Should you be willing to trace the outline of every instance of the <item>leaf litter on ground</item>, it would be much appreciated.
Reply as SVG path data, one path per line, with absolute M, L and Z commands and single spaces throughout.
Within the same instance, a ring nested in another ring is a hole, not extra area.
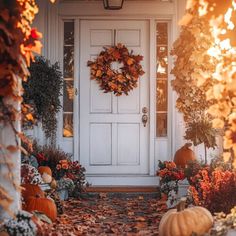
M 65 210 L 64 214 L 58 216 L 57 220 L 53 223 L 52 227 L 48 230 L 47 235 L 54 236 L 97 235 L 101 236 L 110 235 L 125 235 L 129 236 L 140 235 L 146 235 L 150 236 L 153 235 L 158 236 L 158 228 L 161 217 L 167 210 L 166 201 L 155 198 L 145 198 L 142 196 L 126 198 L 127 197 L 108 197 L 107 194 L 100 194 L 99 197 L 90 197 L 87 199 L 71 199 L 65 203 Z

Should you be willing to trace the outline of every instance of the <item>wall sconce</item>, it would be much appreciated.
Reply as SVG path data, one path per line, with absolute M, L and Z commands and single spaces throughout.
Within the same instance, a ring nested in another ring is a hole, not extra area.
M 118 10 L 122 9 L 124 1 L 125 0 L 103 0 L 104 8 L 104 9 L 109 10 Z

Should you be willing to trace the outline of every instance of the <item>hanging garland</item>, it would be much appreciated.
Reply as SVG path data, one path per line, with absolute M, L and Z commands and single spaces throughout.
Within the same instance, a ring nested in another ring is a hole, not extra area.
M 144 72 L 140 63 L 143 59 L 143 56 L 139 55 L 133 55 L 133 51 L 129 52 L 129 51 L 125 46 L 121 44 L 117 44 L 116 46 L 108 47 L 103 50 L 94 61 L 88 61 L 88 65 L 91 70 L 90 74 L 92 80 L 96 80 L 101 88 L 105 93 L 112 92 L 117 96 L 124 94 L 128 95 L 130 91 L 137 87 L 139 77 L 146 73 Z M 112 69 L 112 62 L 118 62 L 124 65 L 117 70 Z

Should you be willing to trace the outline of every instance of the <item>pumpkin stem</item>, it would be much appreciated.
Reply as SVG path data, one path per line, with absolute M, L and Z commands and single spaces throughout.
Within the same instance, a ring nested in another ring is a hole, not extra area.
M 177 205 L 177 212 L 183 211 L 185 209 L 186 199 L 187 201 L 186 197 L 182 197 L 180 200 L 180 201 Z
M 192 143 L 185 143 L 184 147 L 188 148 L 192 146 Z

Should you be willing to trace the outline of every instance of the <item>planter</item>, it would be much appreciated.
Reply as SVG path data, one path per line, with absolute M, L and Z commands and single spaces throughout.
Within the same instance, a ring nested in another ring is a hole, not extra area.
M 57 191 L 60 199 L 64 201 L 67 200 L 68 200 L 69 196 L 68 190 L 66 189 L 61 189 Z
M 188 181 L 185 179 L 183 180 L 178 182 L 178 191 L 177 193 L 173 190 L 170 192 L 168 197 L 167 204 L 168 208 L 172 208 L 173 207 L 178 203 L 180 198 L 182 197 L 186 197 L 188 193 L 188 189 L 189 185 Z M 176 182 L 174 181 L 170 181 L 168 184 L 169 187 L 173 189 L 176 184 Z M 162 184 L 160 180 L 160 184 L 161 188 L 165 188 L 165 185 Z
M 177 195 L 174 189 L 176 189 L 176 181 L 171 181 L 167 183 L 162 183 L 162 181 L 160 181 L 160 185 L 161 191 L 166 193 L 169 189 L 169 193 L 167 197 L 167 201 L 166 203 L 168 208 L 170 208 L 174 207 L 177 203 L 178 193 Z
M 178 199 L 179 198 L 187 196 L 189 184 L 187 180 L 185 179 L 181 181 L 179 181 L 178 185 L 179 187 L 177 197 L 178 195 Z
M 49 184 L 45 183 L 41 184 L 39 184 L 39 185 L 42 190 L 43 191 L 47 191 L 51 190 L 51 188 Z

